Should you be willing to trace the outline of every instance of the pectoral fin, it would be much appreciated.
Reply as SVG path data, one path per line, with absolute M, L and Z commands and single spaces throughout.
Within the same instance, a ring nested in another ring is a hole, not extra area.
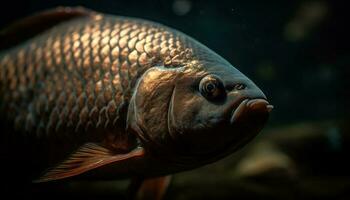
M 143 156 L 145 152 L 142 147 L 138 147 L 131 151 L 125 154 L 116 154 L 108 149 L 105 148 L 97 144 L 93 143 L 87 143 L 81 147 L 74 153 L 70 155 L 70 157 L 54 168 L 45 173 L 44 175 L 33 182 L 44 182 L 66 178 L 81 174 L 85 172 L 99 167 L 110 163 L 124 161 L 131 158 Z

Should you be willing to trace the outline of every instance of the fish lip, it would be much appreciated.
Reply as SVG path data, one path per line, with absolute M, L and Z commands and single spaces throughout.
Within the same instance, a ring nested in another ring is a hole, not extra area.
M 230 120 L 231 125 L 232 124 L 234 123 L 240 118 L 244 115 L 248 114 L 249 113 L 266 113 L 266 114 L 270 113 L 273 108 L 273 105 L 270 105 L 268 101 L 266 99 L 260 98 L 257 98 L 253 99 L 244 99 L 232 113 Z

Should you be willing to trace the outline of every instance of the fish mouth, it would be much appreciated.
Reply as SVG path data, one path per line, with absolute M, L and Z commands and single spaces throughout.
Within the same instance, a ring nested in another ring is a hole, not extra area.
M 260 98 L 253 99 L 245 99 L 240 102 L 237 102 L 238 105 L 235 110 L 232 111 L 232 115 L 229 119 L 230 123 L 228 125 L 225 120 L 225 124 L 219 128 L 226 135 L 217 138 L 216 144 L 221 144 L 221 146 L 217 148 L 212 149 L 206 148 L 208 151 L 197 153 L 196 154 L 192 153 L 192 157 L 188 158 L 189 162 L 193 162 L 193 156 L 196 156 L 196 159 L 198 162 L 209 163 L 222 158 L 234 152 L 239 149 L 246 144 L 251 140 L 260 132 L 267 121 L 269 114 L 273 108 L 273 106 L 269 104 L 267 100 Z M 216 127 L 207 131 L 209 136 L 213 132 L 218 131 Z M 185 155 L 190 154 L 187 150 Z M 213 139 L 210 141 L 214 141 Z
M 233 112 L 232 117 L 231 115 L 230 123 L 232 124 L 242 120 L 243 119 L 256 118 L 262 115 L 266 116 L 270 113 L 273 108 L 273 105 L 270 105 L 268 101 L 264 99 L 244 99 L 239 105 Z

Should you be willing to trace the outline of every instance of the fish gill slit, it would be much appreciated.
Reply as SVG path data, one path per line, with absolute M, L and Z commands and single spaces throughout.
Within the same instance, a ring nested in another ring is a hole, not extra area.
M 173 99 L 175 95 L 175 91 L 176 85 L 174 85 L 172 91 L 171 95 L 168 102 L 168 106 L 167 121 L 167 129 L 170 136 L 170 138 L 174 139 L 173 138 L 173 134 L 171 128 L 171 124 L 172 120 L 170 120 L 174 117 L 172 116 L 173 110 Z

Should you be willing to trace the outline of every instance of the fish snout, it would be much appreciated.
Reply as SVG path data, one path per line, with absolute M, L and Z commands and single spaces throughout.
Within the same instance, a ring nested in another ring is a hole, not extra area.
M 240 104 L 234 111 L 232 115 L 230 120 L 231 124 L 235 122 L 240 119 L 255 118 L 260 117 L 264 118 L 268 116 L 268 115 L 272 110 L 274 105 L 270 105 L 268 101 L 264 99 L 258 98 L 256 99 L 247 99 L 243 100 Z
M 273 107 L 273 105 L 270 105 L 268 101 L 264 99 L 252 99 L 247 102 L 246 105 L 252 112 L 266 112 L 270 113 L 272 111 Z

